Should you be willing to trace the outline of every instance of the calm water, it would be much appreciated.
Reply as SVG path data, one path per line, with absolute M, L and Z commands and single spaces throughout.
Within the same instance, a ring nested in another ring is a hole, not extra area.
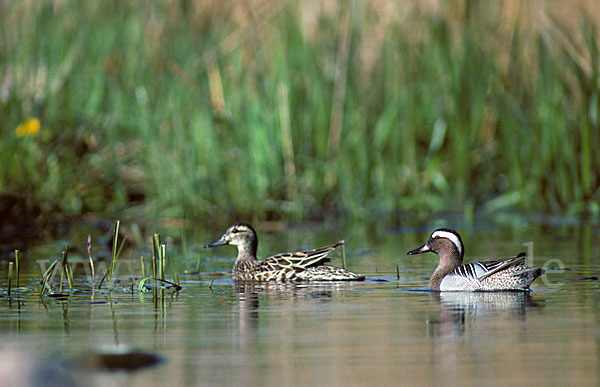
M 199 274 L 181 275 L 183 291 L 166 290 L 156 295 L 131 292 L 127 272 L 139 276 L 139 256 L 148 252 L 134 250 L 124 254 L 134 261 L 131 268 L 123 268 L 117 290 L 91 292 L 81 262 L 76 274 L 78 292 L 65 300 L 39 296 L 39 270 L 36 260 L 49 258 L 38 249 L 30 252 L 21 290 L 10 299 L 6 296 L 6 262 L 2 262 L 0 310 L 0 385 L 39 384 L 40 380 L 58 385 L 357 385 L 598 385 L 600 381 L 600 276 L 600 235 L 597 227 L 582 225 L 488 224 L 460 229 L 466 248 L 466 260 L 510 256 L 530 249 L 534 265 L 549 268 L 547 276 L 537 280 L 531 293 L 437 293 L 426 291 L 427 278 L 437 263 L 435 255 L 405 256 L 406 251 L 422 244 L 435 226 L 418 229 L 383 230 L 295 229 L 275 231 L 259 230 L 261 256 L 283 251 L 316 247 L 345 237 L 348 268 L 369 275 L 363 283 L 235 285 L 228 276 L 235 252 L 231 246 L 208 251 L 197 247 L 219 236 L 223 230 L 185 236 L 185 244 L 177 233 L 171 247 L 178 272 L 200 270 Z M 162 363 L 132 372 L 110 371 L 98 365 L 97 354 L 120 353 L 129 348 L 161 357 Z M 332 263 L 342 265 L 338 253 Z M 75 252 L 72 259 L 84 259 Z

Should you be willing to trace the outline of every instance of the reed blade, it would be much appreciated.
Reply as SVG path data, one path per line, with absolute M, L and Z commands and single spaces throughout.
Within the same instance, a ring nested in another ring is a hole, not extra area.
M 15 265 L 16 283 L 16 287 L 19 288 L 20 284 L 20 274 L 19 255 L 19 250 L 15 250 Z
M 145 267 L 144 256 L 142 256 L 140 257 L 141 273 L 141 277 L 144 278 L 146 277 L 145 272 Z
M 165 276 L 166 256 L 166 246 L 165 244 L 161 244 L 160 252 L 160 278 L 161 280 L 165 280 Z
M 116 220 L 115 222 L 113 238 L 113 244 L 112 248 L 111 261 L 109 273 L 109 287 L 112 288 L 113 283 L 112 281 L 113 273 L 117 258 L 118 235 L 119 230 L 120 220 Z
M 51 290 L 50 286 L 49 285 L 49 280 L 53 273 L 55 268 L 59 262 L 59 260 L 55 260 L 47 269 L 43 274 L 42 277 L 42 282 L 41 286 L 40 295 L 43 296 L 46 292 L 47 290 Z
M 92 289 L 94 288 L 95 284 L 95 271 L 94 262 L 92 258 L 91 252 L 92 244 L 91 234 L 88 234 L 87 243 L 87 248 L 89 261 L 91 269 L 92 279 Z
M 12 295 L 11 294 L 11 290 L 13 271 L 13 262 L 9 262 L 8 275 L 8 296 Z

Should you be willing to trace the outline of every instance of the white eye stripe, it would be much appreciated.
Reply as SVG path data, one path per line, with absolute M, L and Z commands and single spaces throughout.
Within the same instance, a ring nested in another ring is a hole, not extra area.
M 459 253 L 462 254 L 463 250 L 463 248 L 462 244 L 459 239 L 456 235 L 450 232 L 446 231 L 441 231 L 439 230 L 434 232 L 431 236 L 431 238 L 445 238 L 451 241 L 456 247 Z

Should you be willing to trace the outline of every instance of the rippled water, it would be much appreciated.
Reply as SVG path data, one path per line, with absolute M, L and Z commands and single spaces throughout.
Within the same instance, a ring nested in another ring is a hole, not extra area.
M 461 230 L 466 248 L 466 260 L 502 257 L 529 250 L 536 266 L 548 268 L 548 275 L 537 280 L 530 293 L 439 293 L 426 291 L 427 279 L 437 262 L 435 255 L 406 256 L 405 252 L 423 243 L 433 228 L 367 231 L 351 229 L 344 236 L 339 229 L 296 229 L 261 233 L 261 256 L 295 248 L 304 249 L 346 238 L 347 267 L 369 275 L 366 282 L 299 284 L 234 284 L 228 274 L 214 277 L 213 272 L 229 272 L 236 251 L 228 246 L 214 251 L 193 248 L 219 236 L 219 231 L 188 238 L 187 254 L 174 253 L 179 273 L 197 265 L 196 256 L 202 257 L 200 274 L 181 275 L 183 290 L 141 294 L 132 291 L 126 275 L 110 294 L 104 290 L 92 292 L 81 268 L 77 277 L 77 292 L 65 300 L 37 296 L 39 275 L 24 274 L 22 281 L 25 287 L 8 298 L 4 291 L 0 300 L 0 385 L 13 385 L 12 381 L 41 380 L 62 385 L 390 385 L 598 385 L 600 381 L 600 269 L 600 236 L 596 227 L 582 225 L 539 225 L 501 226 L 490 224 Z M 162 359 L 155 364 L 135 371 L 113 371 L 93 360 L 100 354 L 123 352 L 127 347 Z M 6 289 L 6 263 L 2 264 L 0 288 Z M 36 257 L 32 253 L 27 271 L 34 274 Z M 138 252 L 127 253 L 135 261 L 130 271 L 136 273 Z M 342 265 L 338 254 L 332 263 Z M 178 242 L 174 242 L 173 251 L 178 251 Z

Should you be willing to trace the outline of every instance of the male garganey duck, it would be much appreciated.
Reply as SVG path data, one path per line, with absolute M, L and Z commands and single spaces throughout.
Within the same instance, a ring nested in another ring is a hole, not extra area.
M 452 229 L 443 228 L 434 231 L 424 245 L 407 253 L 409 255 L 431 252 L 437 253 L 439 259 L 439 263 L 429 281 L 429 289 L 440 291 L 485 291 L 516 290 L 527 291 L 533 281 L 543 273 L 542 269 L 525 266 L 526 253 L 521 253 L 514 257 L 504 259 L 481 262 L 475 262 L 463 265 L 464 247 L 460 235 Z
M 281 253 L 259 261 L 256 256 L 258 241 L 256 232 L 249 224 L 240 222 L 231 225 L 219 239 L 205 245 L 204 247 L 212 247 L 224 245 L 237 245 L 238 253 L 232 272 L 234 280 L 241 281 L 247 280 L 252 281 L 333 281 L 364 280 L 364 276 L 349 271 L 341 268 L 325 265 L 331 259 L 327 257 L 328 253 L 345 242 L 341 241 L 334 244 L 311 250 L 299 252 Z

